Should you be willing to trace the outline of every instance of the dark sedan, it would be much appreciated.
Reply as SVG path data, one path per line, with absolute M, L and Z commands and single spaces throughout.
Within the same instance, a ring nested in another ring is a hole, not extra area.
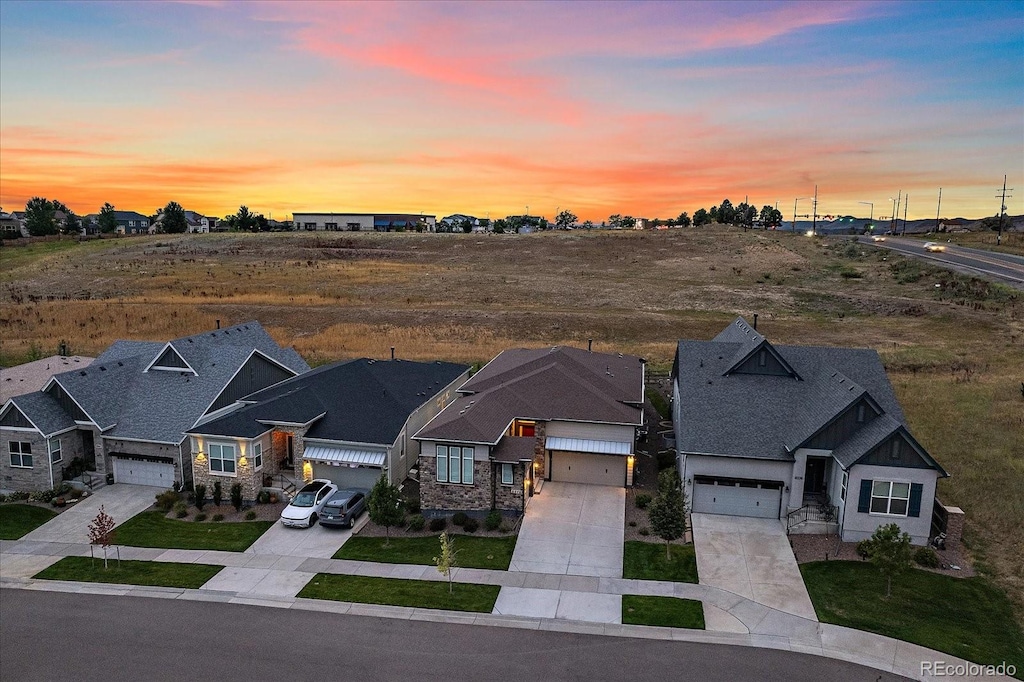
M 366 510 L 368 491 L 364 489 L 343 489 L 336 492 L 327 500 L 318 519 L 321 526 L 335 526 L 347 528 L 351 528 L 356 519 Z

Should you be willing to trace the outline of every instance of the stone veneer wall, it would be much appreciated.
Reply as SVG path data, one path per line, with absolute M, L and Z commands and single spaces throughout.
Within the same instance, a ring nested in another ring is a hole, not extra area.
M 495 509 L 520 513 L 524 510 L 524 479 L 526 472 L 526 468 L 530 464 L 525 462 L 513 464 L 513 484 L 509 486 L 500 484 L 500 463 L 494 463 L 495 487 Z
M 439 483 L 436 479 L 436 457 L 421 456 L 419 460 L 421 507 L 426 511 L 489 511 L 491 507 L 491 463 L 487 461 L 474 461 L 474 485 Z
M 0 430 L 0 481 L 0 489 L 15 491 L 33 491 L 51 489 L 49 462 L 49 454 L 46 439 L 36 432 Z M 9 445 L 12 441 L 26 442 L 30 443 L 33 464 L 31 468 L 16 467 L 11 465 Z M 55 466 L 56 475 L 52 484 L 59 485 L 60 471 L 59 466 Z
M 538 479 L 544 479 L 547 477 L 546 464 L 546 456 L 545 439 L 546 426 L 545 422 L 537 422 L 535 428 L 534 464 L 535 464 L 535 474 Z

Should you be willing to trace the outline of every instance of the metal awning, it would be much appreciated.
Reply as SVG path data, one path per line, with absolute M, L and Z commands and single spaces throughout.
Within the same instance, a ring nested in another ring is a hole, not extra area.
M 386 453 L 378 451 L 368 451 L 322 446 L 307 446 L 304 451 L 303 458 L 309 460 L 381 467 L 385 465 Z
M 632 454 L 633 443 L 624 442 L 556 437 L 547 437 L 545 447 L 549 450 L 616 455 L 628 455 Z

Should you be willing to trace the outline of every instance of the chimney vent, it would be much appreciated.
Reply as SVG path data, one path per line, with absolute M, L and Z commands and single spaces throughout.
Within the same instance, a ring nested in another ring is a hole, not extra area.
M 753 316 L 754 320 L 754 324 L 753 327 L 755 331 L 757 330 L 758 316 L 756 312 Z
M 395 348 L 393 345 L 391 348 L 390 346 L 391 356 L 391 360 L 394 360 L 395 358 Z
M 593 340 L 592 338 L 588 338 L 588 352 L 592 352 L 592 346 Z
M 220 319 L 217 319 L 216 322 L 216 329 L 218 329 L 218 331 L 221 327 L 221 323 Z

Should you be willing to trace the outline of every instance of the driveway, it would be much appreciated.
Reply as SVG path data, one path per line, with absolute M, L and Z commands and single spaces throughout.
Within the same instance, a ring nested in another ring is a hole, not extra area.
M 67 543 L 89 543 L 88 525 L 95 519 L 101 505 L 117 526 L 153 505 L 157 494 L 165 491 L 167 488 L 127 484 L 115 484 L 102 487 L 89 497 L 80 499 L 77 503 L 48 522 L 24 536 L 21 540 Z
M 625 488 L 571 483 L 546 482 L 540 494 L 533 497 L 527 507 L 509 570 L 514 571 L 622 578 Z
M 351 536 L 368 521 L 369 513 L 363 513 L 352 529 L 326 528 L 318 524 L 306 529 L 286 527 L 278 521 L 250 546 L 244 553 L 283 556 L 313 558 L 331 558 Z
M 813 620 L 817 619 L 781 521 L 709 514 L 691 514 L 693 533 L 700 584 L 717 587 L 751 599 L 761 604 L 792 614 Z

